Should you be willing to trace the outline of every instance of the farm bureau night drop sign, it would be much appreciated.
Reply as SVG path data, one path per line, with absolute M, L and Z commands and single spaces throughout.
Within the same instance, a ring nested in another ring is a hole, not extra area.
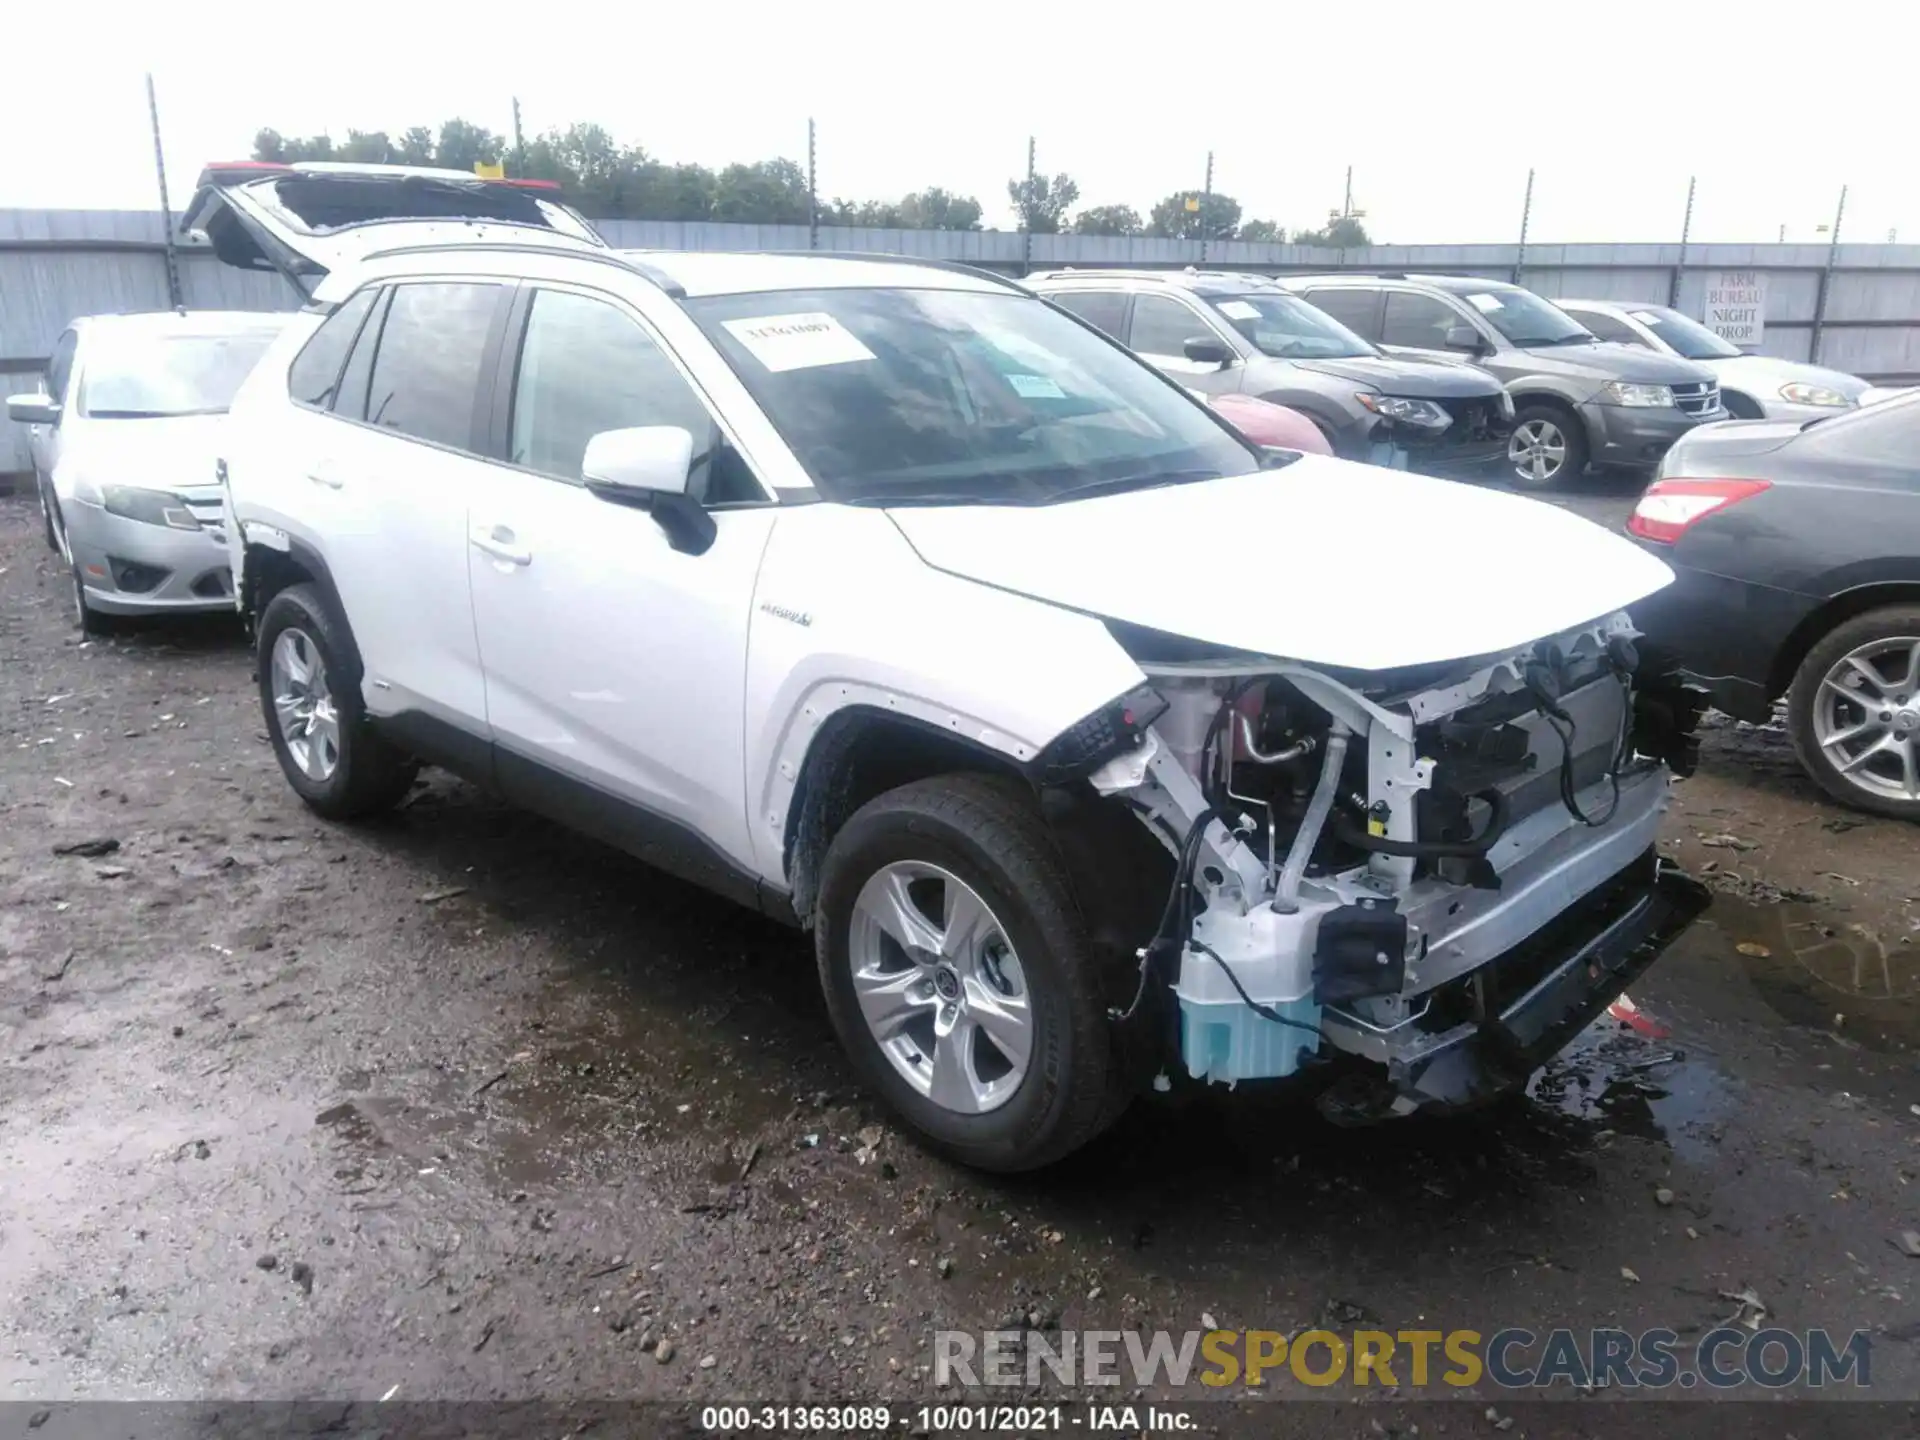
M 1758 348 L 1762 342 L 1766 304 L 1767 278 L 1765 272 L 1749 270 L 1709 272 L 1705 291 L 1704 322 L 1707 328 L 1729 343 L 1744 348 Z

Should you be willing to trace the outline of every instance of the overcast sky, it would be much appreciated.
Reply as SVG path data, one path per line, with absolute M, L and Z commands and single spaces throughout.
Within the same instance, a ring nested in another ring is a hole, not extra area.
M 1072 174 L 1085 204 L 1128 203 L 1143 213 L 1174 189 L 1201 186 L 1211 147 L 1216 189 L 1291 230 L 1324 223 L 1353 165 L 1355 199 L 1376 239 L 1392 242 L 1509 242 L 1517 236 L 1528 167 L 1536 167 L 1531 240 L 1677 240 L 1690 173 L 1698 175 L 1694 239 L 1813 241 L 1849 184 L 1843 239 L 1920 241 L 1920 145 L 1916 141 L 1920 3 L 1865 0 L 1846 5 L 1635 3 L 1248 5 L 1236 20 L 1228 7 L 1028 2 L 1017 9 L 833 0 L 656 6 L 551 0 L 532 6 L 415 7 L 402 0 L 332 0 L 319 7 L 23 6 L 7 25 L 12 62 L 0 82 L 0 207 L 154 208 L 156 201 L 142 74 L 151 69 L 158 87 L 169 181 L 178 208 L 204 160 L 244 157 L 261 125 L 289 134 L 434 125 L 455 114 L 507 133 L 516 94 L 527 133 L 587 119 L 671 162 L 804 157 L 807 117 L 816 119 L 822 197 L 891 198 L 934 183 L 981 199 L 990 226 L 1012 228 L 1005 183 L 1024 169 L 1027 135 L 1037 135 L 1041 169 Z

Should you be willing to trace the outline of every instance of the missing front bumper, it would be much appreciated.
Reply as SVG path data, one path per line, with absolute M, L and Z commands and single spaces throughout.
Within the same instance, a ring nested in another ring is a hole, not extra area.
M 1437 995 L 1422 1024 L 1400 1026 L 1386 1041 L 1386 1084 L 1331 1091 L 1326 1109 L 1347 1122 L 1413 1111 L 1470 1108 L 1513 1090 L 1597 1017 L 1676 940 L 1710 903 L 1706 888 L 1648 851 L 1575 910 L 1459 981 L 1449 994 Z M 1349 1019 L 1330 1009 L 1322 1023 L 1330 1028 Z

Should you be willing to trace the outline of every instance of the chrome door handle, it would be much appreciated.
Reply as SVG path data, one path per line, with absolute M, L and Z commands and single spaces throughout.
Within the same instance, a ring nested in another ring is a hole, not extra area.
M 329 470 L 317 470 L 309 472 L 307 478 L 313 483 L 334 490 L 340 490 L 343 486 L 343 480 Z
M 529 565 L 533 557 L 530 551 L 515 544 L 513 532 L 506 526 L 474 525 L 470 531 L 470 543 L 477 549 L 501 562 L 522 567 Z

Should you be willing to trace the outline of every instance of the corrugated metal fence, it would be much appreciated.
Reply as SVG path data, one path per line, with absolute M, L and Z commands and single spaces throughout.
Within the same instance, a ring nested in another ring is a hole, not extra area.
M 1825 364 L 1874 379 L 1898 382 L 1920 380 L 1920 245 L 1691 245 L 1683 258 L 1678 245 L 1527 245 L 1431 246 L 1378 246 L 1351 251 L 1218 240 L 1205 246 L 1208 267 L 1291 272 L 1337 269 L 1445 271 L 1519 280 L 1543 295 L 1666 302 L 1677 275 L 1679 309 L 1700 315 L 1708 272 L 1747 268 L 1765 273 L 1768 286 L 1763 352 Z M 0 389 L 33 390 L 56 338 L 75 315 L 164 309 L 167 305 L 162 226 L 157 211 L 0 211 Z M 821 227 L 820 249 L 887 253 L 970 262 L 1017 274 L 1031 267 L 1177 266 L 1202 263 L 1200 242 L 1147 238 Z M 705 250 L 807 250 L 807 227 L 689 222 L 606 221 L 598 226 L 611 244 L 625 248 Z M 298 301 L 276 276 L 225 268 L 202 246 L 186 244 L 179 250 L 183 295 L 190 309 L 291 309 Z M 27 468 L 24 435 L 0 417 L 0 474 Z

